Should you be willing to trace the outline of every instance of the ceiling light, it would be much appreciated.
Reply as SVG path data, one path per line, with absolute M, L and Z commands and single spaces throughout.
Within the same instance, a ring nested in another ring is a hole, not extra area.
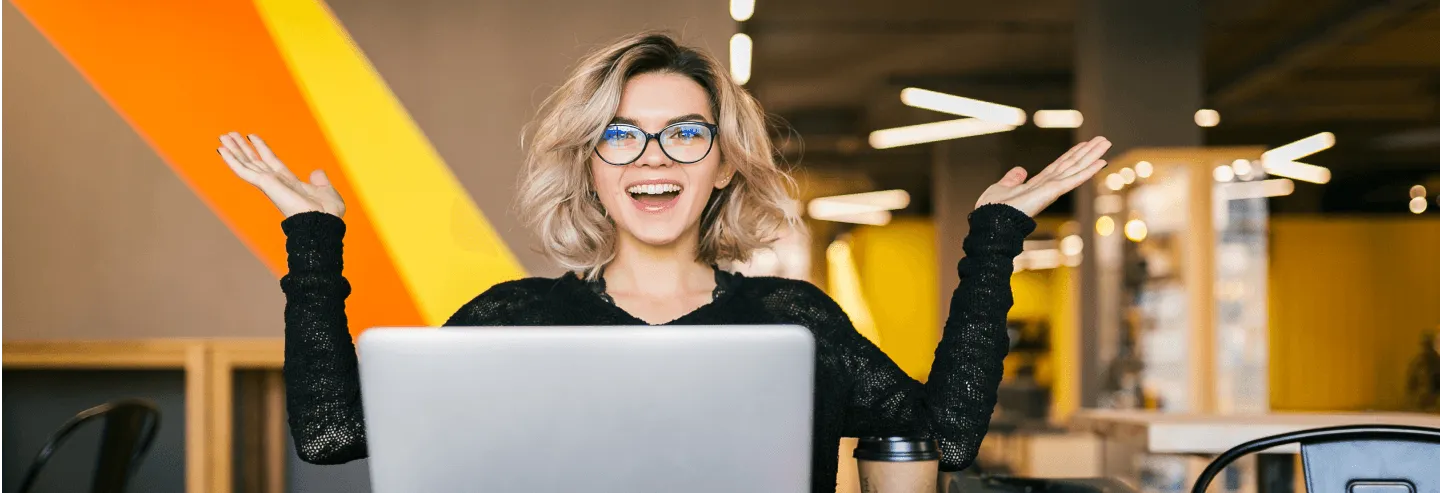
M 750 19 L 754 12 L 755 6 L 755 0 L 730 0 L 730 15 L 735 21 L 742 22 Z
M 1316 153 L 1329 148 L 1335 144 L 1335 136 L 1329 132 L 1322 132 L 1270 150 L 1262 154 L 1262 165 L 1267 173 L 1274 175 L 1320 184 L 1327 183 L 1330 178 L 1330 171 L 1323 167 L 1298 162 L 1296 160 Z
M 1258 198 L 1284 196 L 1293 193 L 1294 187 L 1294 182 L 1288 179 L 1281 178 L 1256 181 L 1240 182 L 1221 186 L 1219 190 L 1222 198 L 1226 200 L 1238 200 Z
M 1264 162 L 1266 172 L 1272 175 L 1289 178 L 1319 184 L 1324 184 L 1331 180 L 1331 173 L 1328 168 L 1295 161 L 1284 161 L 1280 162 Z
M 1409 193 L 1411 198 L 1424 197 L 1428 195 L 1426 188 L 1422 185 L 1417 184 L 1411 187 Z
M 1059 249 L 1063 255 L 1070 256 L 1079 255 L 1083 249 L 1083 240 L 1080 236 L 1071 234 L 1061 239 L 1059 243 Z
M 891 219 L 891 214 L 887 211 L 902 209 L 909 205 L 910 195 L 903 190 L 880 191 L 818 198 L 811 200 L 807 207 L 807 214 L 814 219 L 862 224 L 881 225 L 887 224 Z
M 1153 165 L 1147 161 L 1141 161 L 1135 164 L 1135 170 L 1139 178 L 1147 178 L 1151 176 L 1153 172 Z
M 1236 174 L 1231 166 L 1227 165 L 1220 165 L 1214 169 L 1212 173 L 1215 180 L 1221 182 L 1229 182 L 1234 179 Z
M 1120 191 L 1125 185 L 1125 179 L 1118 174 L 1112 173 L 1107 176 L 1105 182 L 1106 186 L 1113 191 Z
M 1409 205 L 1409 210 L 1415 214 L 1421 214 L 1427 209 L 1428 204 L 1424 197 L 1415 197 L 1410 200 Z
M 1253 170 L 1250 161 L 1245 159 L 1237 159 L 1232 162 L 1231 166 L 1236 176 L 1248 176 Z
M 1035 112 L 1033 116 L 1033 120 L 1036 126 L 1043 128 L 1077 128 L 1081 126 L 1083 122 L 1083 116 L 1079 110 L 1067 109 L 1069 110 L 1040 110 Z
M 1335 136 L 1329 132 L 1322 132 L 1270 150 L 1262 154 L 1262 160 L 1291 161 L 1302 158 L 1332 147 L 1335 143 Z
M 1202 109 L 1195 112 L 1194 116 L 1194 120 L 1197 125 L 1201 127 L 1214 127 L 1218 125 L 1220 121 L 1220 115 L 1217 110 L 1209 109 Z
M 753 50 L 753 40 L 747 35 L 743 33 L 735 33 L 730 40 L 730 61 L 732 76 L 737 83 L 743 85 L 747 83 L 751 77 L 751 65 Z
M 1109 216 L 1100 216 L 1096 222 L 1096 232 L 1101 236 L 1109 236 L 1114 232 L 1115 226 L 1114 220 Z
M 1132 241 L 1139 242 L 1145 239 L 1148 233 L 1148 229 L 1144 222 L 1139 219 L 1132 219 L 1125 224 L 1124 231 L 1126 237 Z
M 900 95 L 902 102 L 908 106 L 975 118 L 991 122 L 1012 126 L 1024 125 L 1027 117 L 1025 112 L 1019 108 L 912 87 L 903 89 Z
M 876 149 L 882 149 L 996 133 L 1011 130 L 1016 127 L 973 118 L 960 119 L 879 130 L 872 132 L 869 137 L 869 144 Z

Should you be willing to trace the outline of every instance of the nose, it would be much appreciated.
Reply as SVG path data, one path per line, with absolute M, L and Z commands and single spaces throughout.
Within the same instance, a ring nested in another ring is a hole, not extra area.
M 639 166 L 660 167 L 672 165 L 673 161 L 663 152 L 658 139 L 652 138 L 647 140 L 645 147 L 642 151 L 641 157 L 634 162 Z

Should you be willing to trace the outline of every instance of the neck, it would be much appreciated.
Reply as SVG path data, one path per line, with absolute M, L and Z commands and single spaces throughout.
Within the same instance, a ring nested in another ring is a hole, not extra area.
M 603 274 L 608 291 L 651 296 L 673 296 L 677 293 L 714 290 L 715 281 L 712 267 L 696 260 L 698 247 L 698 232 L 687 233 L 670 245 L 662 246 L 648 245 L 621 231 L 615 259 L 606 266 Z

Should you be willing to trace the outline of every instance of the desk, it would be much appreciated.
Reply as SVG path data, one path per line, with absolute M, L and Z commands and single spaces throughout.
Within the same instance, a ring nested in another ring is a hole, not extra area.
M 283 367 L 283 339 L 201 339 L 178 338 L 172 339 L 90 341 L 61 340 L 3 342 L 3 367 L 8 370 L 177 370 L 183 372 L 185 381 L 185 492 L 190 493 L 230 493 L 235 489 L 234 452 L 236 421 L 234 402 L 237 370 L 259 370 L 246 376 L 254 382 L 245 386 L 239 426 L 245 450 L 241 463 L 247 480 L 242 488 L 247 493 L 280 493 L 285 491 L 284 465 L 286 460 L 283 385 L 279 372 Z
M 1093 433 L 1101 438 L 1106 475 L 1131 478 L 1136 474 L 1132 458 L 1139 454 L 1214 456 L 1248 441 L 1277 434 L 1322 427 L 1358 424 L 1388 424 L 1440 428 L 1440 416 L 1402 413 L 1272 413 L 1253 415 L 1215 415 L 1171 414 L 1140 411 L 1082 410 L 1072 417 L 1070 425 L 1073 430 Z M 1271 463 L 1287 461 L 1293 465 L 1293 455 L 1299 452 L 1297 444 L 1269 449 L 1264 454 L 1287 454 L 1267 460 Z M 1261 477 L 1261 483 L 1271 484 L 1282 479 Z M 1262 472 L 1272 469 L 1262 465 Z

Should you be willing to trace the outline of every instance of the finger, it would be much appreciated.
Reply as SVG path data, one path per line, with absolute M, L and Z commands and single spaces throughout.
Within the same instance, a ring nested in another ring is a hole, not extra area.
M 1004 186 L 1011 187 L 1017 186 L 1024 183 L 1027 173 L 1022 167 L 1015 167 L 1005 174 L 1003 178 L 998 183 Z
M 318 187 L 319 191 L 342 205 L 344 204 L 343 198 L 339 195 L 338 191 L 334 188 L 323 170 L 317 170 L 311 173 L 310 178 L 312 184 Z
M 1096 150 L 1101 148 L 1108 149 L 1110 144 L 1104 137 L 1097 136 L 1086 142 L 1076 150 L 1076 152 L 1065 159 L 1057 163 L 1055 171 L 1055 176 L 1063 176 L 1068 174 L 1076 169 L 1083 169 L 1093 158 L 1086 159 L 1090 156 L 1095 155 Z
M 238 177 L 254 185 L 258 178 L 258 172 L 237 160 L 229 150 L 224 148 L 218 148 L 218 152 L 222 158 Z
M 1059 181 L 1069 188 L 1073 189 L 1091 178 L 1108 165 L 1108 161 L 1104 160 L 1098 160 L 1086 166 L 1082 167 L 1077 167 L 1075 171 L 1061 177 Z
M 1042 180 L 1053 174 L 1058 167 L 1072 157 L 1090 142 L 1089 141 L 1076 144 L 1069 149 L 1057 159 L 1047 166 L 1039 173 L 1034 176 L 1034 180 Z
M 232 134 L 225 134 L 220 137 L 220 140 L 224 148 L 230 153 L 231 157 L 244 164 L 249 164 L 249 160 L 241 149 L 242 146 Z
M 331 183 L 323 170 L 316 170 L 310 174 L 310 183 L 320 187 L 332 187 Z
M 1075 165 L 1082 168 L 1101 158 L 1113 145 L 1108 141 L 1102 139 L 1077 157 Z
M 260 157 L 238 132 L 231 132 L 230 135 L 232 139 L 242 151 L 247 160 L 258 162 L 261 160 Z
M 293 173 L 283 164 L 263 140 L 258 135 L 252 134 L 249 137 L 250 142 L 254 145 L 261 162 L 270 169 L 281 173 L 287 176 L 294 177 Z

